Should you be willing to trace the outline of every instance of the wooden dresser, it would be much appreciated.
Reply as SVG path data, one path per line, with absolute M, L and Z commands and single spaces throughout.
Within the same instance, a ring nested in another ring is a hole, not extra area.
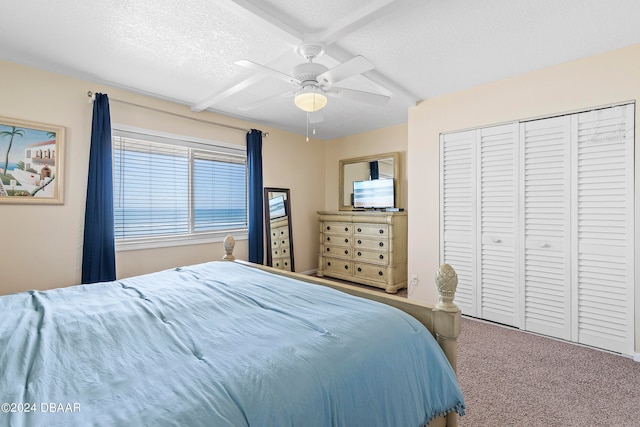
M 289 251 L 290 246 L 289 241 L 290 237 L 289 234 L 288 217 L 284 217 L 275 219 L 270 221 L 271 243 L 272 266 L 284 270 L 291 271 L 291 263 Z
M 407 212 L 378 212 L 318 211 L 320 227 L 320 247 L 318 276 L 326 276 L 382 288 L 389 293 L 394 293 L 407 286 Z

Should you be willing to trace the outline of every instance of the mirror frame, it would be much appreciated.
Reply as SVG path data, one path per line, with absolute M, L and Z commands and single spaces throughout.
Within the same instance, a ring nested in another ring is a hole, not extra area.
M 263 187 L 263 192 L 264 200 L 263 198 L 264 211 L 265 233 L 266 263 L 265 265 L 272 266 L 273 261 L 271 244 L 271 221 L 269 209 L 269 193 L 286 193 L 285 202 L 285 216 L 288 217 L 289 249 L 290 261 L 290 271 L 295 272 L 294 253 L 294 248 L 292 234 L 291 209 L 290 198 L 290 188 Z
M 386 153 L 345 159 L 339 160 L 339 199 L 338 208 L 342 211 L 350 211 L 354 209 L 352 205 L 344 205 L 344 198 L 345 194 L 344 167 L 347 165 L 356 163 L 369 162 L 383 159 L 392 158 L 394 162 L 394 205 L 397 206 L 400 193 L 400 156 L 399 152 L 392 152 L 390 153 Z

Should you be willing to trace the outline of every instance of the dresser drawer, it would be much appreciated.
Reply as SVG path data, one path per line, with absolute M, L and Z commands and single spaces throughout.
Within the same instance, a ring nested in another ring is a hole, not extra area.
M 372 264 L 357 263 L 357 261 L 354 265 L 354 276 L 358 278 L 365 279 L 378 282 L 386 282 L 387 278 L 387 268 L 384 266 L 370 265 Z
M 353 224 L 348 223 L 328 222 L 323 222 L 322 231 L 324 234 L 345 235 L 353 235 Z
M 344 275 L 353 275 L 353 262 L 335 258 L 329 258 L 325 257 L 323 260 L 323 268 L 325 272 L 334 273 Z
M 290 263 L 290 259 L 287 255 L 287 257 L 280 258 L 276 258 L 274 257 L 272 261 L 272 266 L 276 268 L 288 271 L 291 271 Z
M 354 224 L 354 235 L 380 236 L 388 236 L 389 232 L 389 228 L 387 224 Z
M 280 258 L 283 256 L 282 249 L 283 248 L 278 247 L 274 247 L 276 248 L 272 248 L 271 253 L 273 259 L 275 260 L 275 258 Z
M 281 237 L 283 238 L 272 239 L 271 246 L 272 244 L 272 249 L 283 247 L 289 248 L 289 238 L 287 237 Z
M 281 243 L 280 250 L 280 256 L 285 257 L 290 257 L 289 251 L 290 245 L 289 247 L 288 241 L 285 240 L 286 243 Z
M 288 238 L 289 236 L 289 231 L 287 227 L 280 227 L 272 231 L 272 237 L 281 239 L 284 238 Z
M 382 251 L 388 251 L 390 244 L 389 239 L 385 238 L 377 238 L 379 239 L 361 237 L 359 236 L 354 236 L 354 249 L 374 249 Z
M 370 262 L 382 264 L 387 264 L 389 256 L 387 251 L 376 251 L 364 250 L 360 248 L 354 248 L 353 258 L 355 261 Z
M 350 235 L 341 235 L 323 234 L 323 243 L 328 244 L 334 245 L 351 246 L 353 239 Z
M 324 244 L 322 248 L 323 252 L 323 256 L 330 256 L 344 258 L 351 258 L 353 250 L 350 246 L 344 246 L 328 244 Z

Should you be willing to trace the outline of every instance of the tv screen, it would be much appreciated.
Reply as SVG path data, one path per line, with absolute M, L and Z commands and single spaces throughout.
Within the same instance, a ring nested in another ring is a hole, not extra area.
M 269 199 L 269 207 L 270 219 L 273 219 L 281 217 L 286 216 L 284 194 L 276 197 Z
M 376 180 L 354 181 L 353 186 L 353 204 L 354 208 L 383 208 L 394 207 L 394 179 L 378 179 Z

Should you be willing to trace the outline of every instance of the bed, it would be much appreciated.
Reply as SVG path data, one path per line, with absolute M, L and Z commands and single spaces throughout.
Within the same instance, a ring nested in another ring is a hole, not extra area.
M 43 291 L 30 291 L 0 297 L 0 426 L 217 426 L 400 426 L 455 425 L 458 414 L 464 414 L 464 401 L 455 376 L 455 340 L 460 328 L 459 312 L 445 299 L 439 309 L 411 303 L 405 299 L 237 261 L 215 261 L 109 282 Z M 234 258 L 228 250 L 225 259 Z

